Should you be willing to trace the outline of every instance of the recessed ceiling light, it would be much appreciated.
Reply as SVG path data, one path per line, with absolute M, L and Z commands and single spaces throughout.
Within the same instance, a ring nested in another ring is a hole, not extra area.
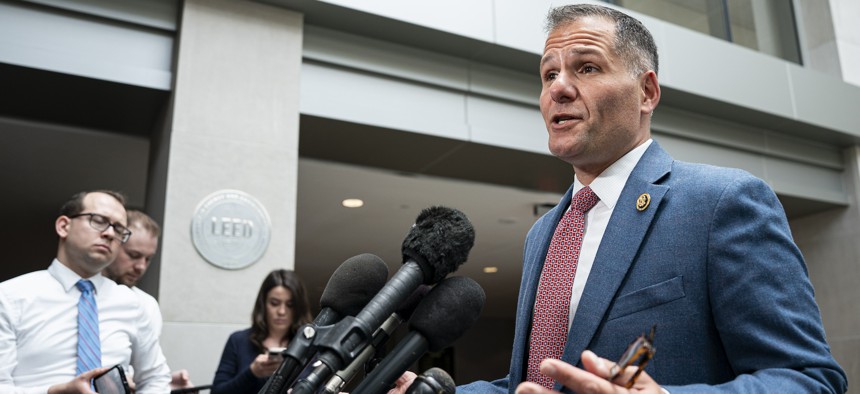
M 483 268 L 483 272 L 486 273 L 496 273 L 498 272 L 498 268 L 493 266 L 488 266 Z
M 351 198 L 352 199 L 346 199 L 342 201 L 342 205 L 345 207 L 350 208 L 358 208 L 363 206 L 364 204 L 363 200 Z

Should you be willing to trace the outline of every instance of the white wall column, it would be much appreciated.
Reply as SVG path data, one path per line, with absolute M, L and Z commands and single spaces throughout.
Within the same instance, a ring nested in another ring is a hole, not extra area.
M 159 271 L 158 296 L 165 322 L 161 345 L 172 369 L 187 368 L 196 385 L 211 382 L 229 332 L 248 327 L 255 296 L 265 275 L 275 268 L 294 268 L 295 218 L 298 150 L 299 86 L 302 51 L 303 16 L 292 11 L 250 1 L 210 0 L 185 0 L 181 19 L 172 111 L 168 114 L 164 134 L 153 150 L 155 156 L 167 158 L 165 167 L 153 171 L 148 200 L 151 206 L 163 211 L 163 233 Z M 262 259 L 246 268 L 237 270 L 220 269 L 203 259 L 192 244 L 191 226 L 196 207 L 206 196 L 223 189 L 236 189 L 251 195 L 261 202 L 271 219 L 271 240 Z

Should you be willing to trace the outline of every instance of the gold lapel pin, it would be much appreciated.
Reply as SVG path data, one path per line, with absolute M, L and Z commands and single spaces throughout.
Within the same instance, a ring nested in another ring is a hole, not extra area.
M 650 195 L 647 193 L 642 193 L 638 198 L 636 202 L 636 209 L 639 211 L 644 211 L 649 206 L 651 199 Z

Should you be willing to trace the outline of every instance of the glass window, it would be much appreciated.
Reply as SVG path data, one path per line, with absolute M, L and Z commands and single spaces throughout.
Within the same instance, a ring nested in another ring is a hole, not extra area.
M 800 58 L 792 2 L 782 0 L 609 0 L 607 2 L 706 34 L 793 62 L 800 63 Z

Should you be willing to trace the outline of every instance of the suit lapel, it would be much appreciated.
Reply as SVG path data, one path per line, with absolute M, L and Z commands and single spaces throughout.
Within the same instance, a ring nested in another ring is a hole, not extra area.
M 669 187 L 654 183 L 670 172 L 672 159 L 655 141 L 646 151 L 631 174 L 619 198 L 602 239 L 572 324 L 563 358 L 574 364 L 579 364 L 581 354 L 588 346 L 605 317 L 608 307 L 614 298 L 629 269 Z M 636 208 L 637 200 L 644 193 L 650 195 L 650 203 L 647 208 L 641 211 Z

